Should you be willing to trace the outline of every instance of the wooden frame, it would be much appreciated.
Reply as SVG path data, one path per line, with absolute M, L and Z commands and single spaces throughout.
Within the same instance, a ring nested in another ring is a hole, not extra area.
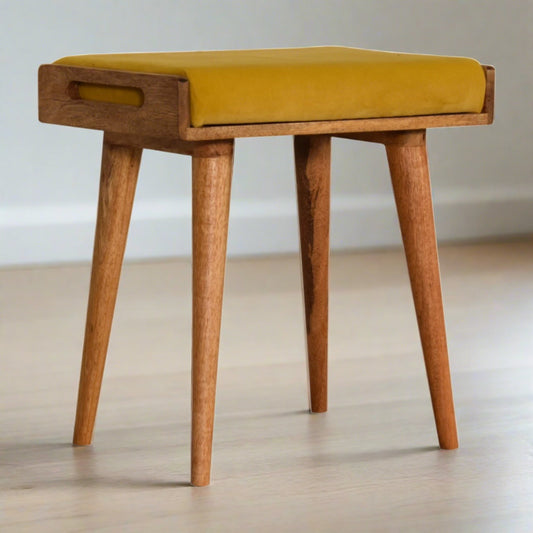
M 451 449 L 458 447 L 446 338 L 426 146 L 426 128 L 491 124 L 493 120 L 494 94 L 494 67 L 483 66 L 487 83 L 482 112 L 387 118 L 192 127 L 190 120 L 189 81 L 176 76 L 44 64 L 39 70 L 39 117 L 42 122 L 102 130 L 104 137 L 98 213 L 77 410 L 73 442 L 79 446 L 91 443 L 120 273 L 142 150 L 148 148 L 192 156 L 193 236 L 193 302 L 191 483 L 200 486 L 210 484 L 210 475 L 216 381 L 234 143 L 236 137 L 295 135 L 294 144 L 306 326 L 311 412 L 327 411 L 327 364 L 330 158 L 331 136 L 385 144 L 403 239 L 440 448 Z M 87 100 L 80 97 L 79 84 L 127 88 L 142 93 L 139 106 Z
M 463 113 L 387 118 L 229 125 L 192 127 L 190 122 L 189 81 L 177 76 L 53 65 L 41 65 L 39 72 L 39 118 L 42 122 L 95 129 L 141 137 L 164 138 L 167 148 L 170 140 L 193 141 L 210 141 L 243 137 L 322 134 L 336 135 L 361 132 L 417 130 L 426 128 L 481 125 L 491 124 L 493 120 L 494 96 L 494 67 L 483 66 L 487 82 L 484 106 L 481 113 Z M 143 92 L 144 101 L 141 107 L 80 99 L 72 90 L 73 84 L 81 83 L 137 88 Z M 153 149 L 168 149 L 157 147 L 158 143 L 151 139 Z

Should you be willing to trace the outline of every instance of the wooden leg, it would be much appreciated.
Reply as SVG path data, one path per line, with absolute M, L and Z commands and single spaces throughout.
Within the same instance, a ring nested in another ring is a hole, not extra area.
M 193 330 L 192 353 L 192 431 L 191 454 L 191 483 L 196 486 L 209 485 L 210 477 L 218 355 L 226 253 L 226 249 L 233 157 L 233 141 L 226 141 L 198 147 L 193 153 L 192 165 L 193 177 Z
M 408 267 L 423 352 L 440 447 L 446 449 L 454 449 L 458 447 L 457 435 L 447 348 L 438 259 L 428 165 L 425 141 L 425 130 L 421 132 L 392 135 L 386 145 L 387 154 Z
M 87 445 L 91 443 L 110 333 L 120 274 L 128 230 L 142 150 L 137 148 L 113 145 L 107 142 L 104 136 L 98 209 L 94 246 L 90 288 L 76 416 L 73 441 L 74 445 Z
M 300 235 L 301 256 L 305 307 L 310 398 L 310 411 L 318 413 L 327 411 L 328 333 L 328 278 L 329 244 L 330 192 L 330 169 L 331 137 L 323 135 L 316 136 L 295 136 L 294 141 Z

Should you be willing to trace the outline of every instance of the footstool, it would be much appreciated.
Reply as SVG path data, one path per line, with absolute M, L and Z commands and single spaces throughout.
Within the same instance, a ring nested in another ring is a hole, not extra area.
M 157 53 L 108 54 L 66 57 L 39 68 L 39 117 L 42 122 L 104 130 L 99 199 L 91 279 L 73 444 L 86 445 L 91 443 L 117 291 L 142 150 L 151 149 L 192 156 L 193 287 L 191 484 L 208 485 L 210 480 L 216 381 L 233 158 L 234 138 L 294 135 L 294 145 L 306 323 L 311 412 L 321 413 L 327 410 L 328 278 L 331 137 L 385 144 L 406 256 L 440 447 L 449 450 L 458 446 L 448 358 L 425 137 L 427 128 L 491 124 L 493 119 L 494 69 L 467 58 L 408 54 L 329 46 L 285 49 Z

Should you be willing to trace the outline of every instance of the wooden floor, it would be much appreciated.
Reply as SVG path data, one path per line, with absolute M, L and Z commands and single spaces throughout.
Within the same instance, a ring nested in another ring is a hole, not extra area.
M 438 451 L 404 260 L 398 251 L 333 256 L 331 270 L 330 411 L 322 415 L 308 415 L 303 318 L 297 257 L 230 261 L 228 265 L 215 430 L 213 485 L 204 489 L 189 487 L 190 264 L 184 260 L 125 266 L 93 446 L 73 449 L 69 444 L 72 430 L 89 272 L 87 266 L 10 270 L 0 271 L 0 531 L 28 531 L 331 532 L 386 531 L 501 532 L 533 532 L 533 241 L 523 242 L 446 247 L 441 250 L 444 295 L 461 447 L 456 451 Z

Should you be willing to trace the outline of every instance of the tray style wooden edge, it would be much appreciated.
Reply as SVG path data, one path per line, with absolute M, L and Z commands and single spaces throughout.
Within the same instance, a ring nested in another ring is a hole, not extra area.
M 212 141 L 243 137 L 326 134 L 347 137 L 352 133 L 416 130 L 439 127 L 485 125 L 493 123 L 495 71 L 493 66 L 483 65 L 486 78 L 486 89 L 484 105 L 481 113 L 464 113 L 385 118 L 253 124 L 244 124 L 192 127 L 190 120 L 189 83 L 187 79 L 178 76 L 59 65 L 42 65 L 39 69 L 39 118 L 41 122 L 101 130 L 111 133 L 128 135 L 138 140 L 146 137 L 156 139 L 174 139 L 178 141 Z M 81 99 L 73 88 L 78 83 L 131 88 L 143 91 L 143 104 L 137 106 Z M 160 142 L 152 142 L 156 147 Z

